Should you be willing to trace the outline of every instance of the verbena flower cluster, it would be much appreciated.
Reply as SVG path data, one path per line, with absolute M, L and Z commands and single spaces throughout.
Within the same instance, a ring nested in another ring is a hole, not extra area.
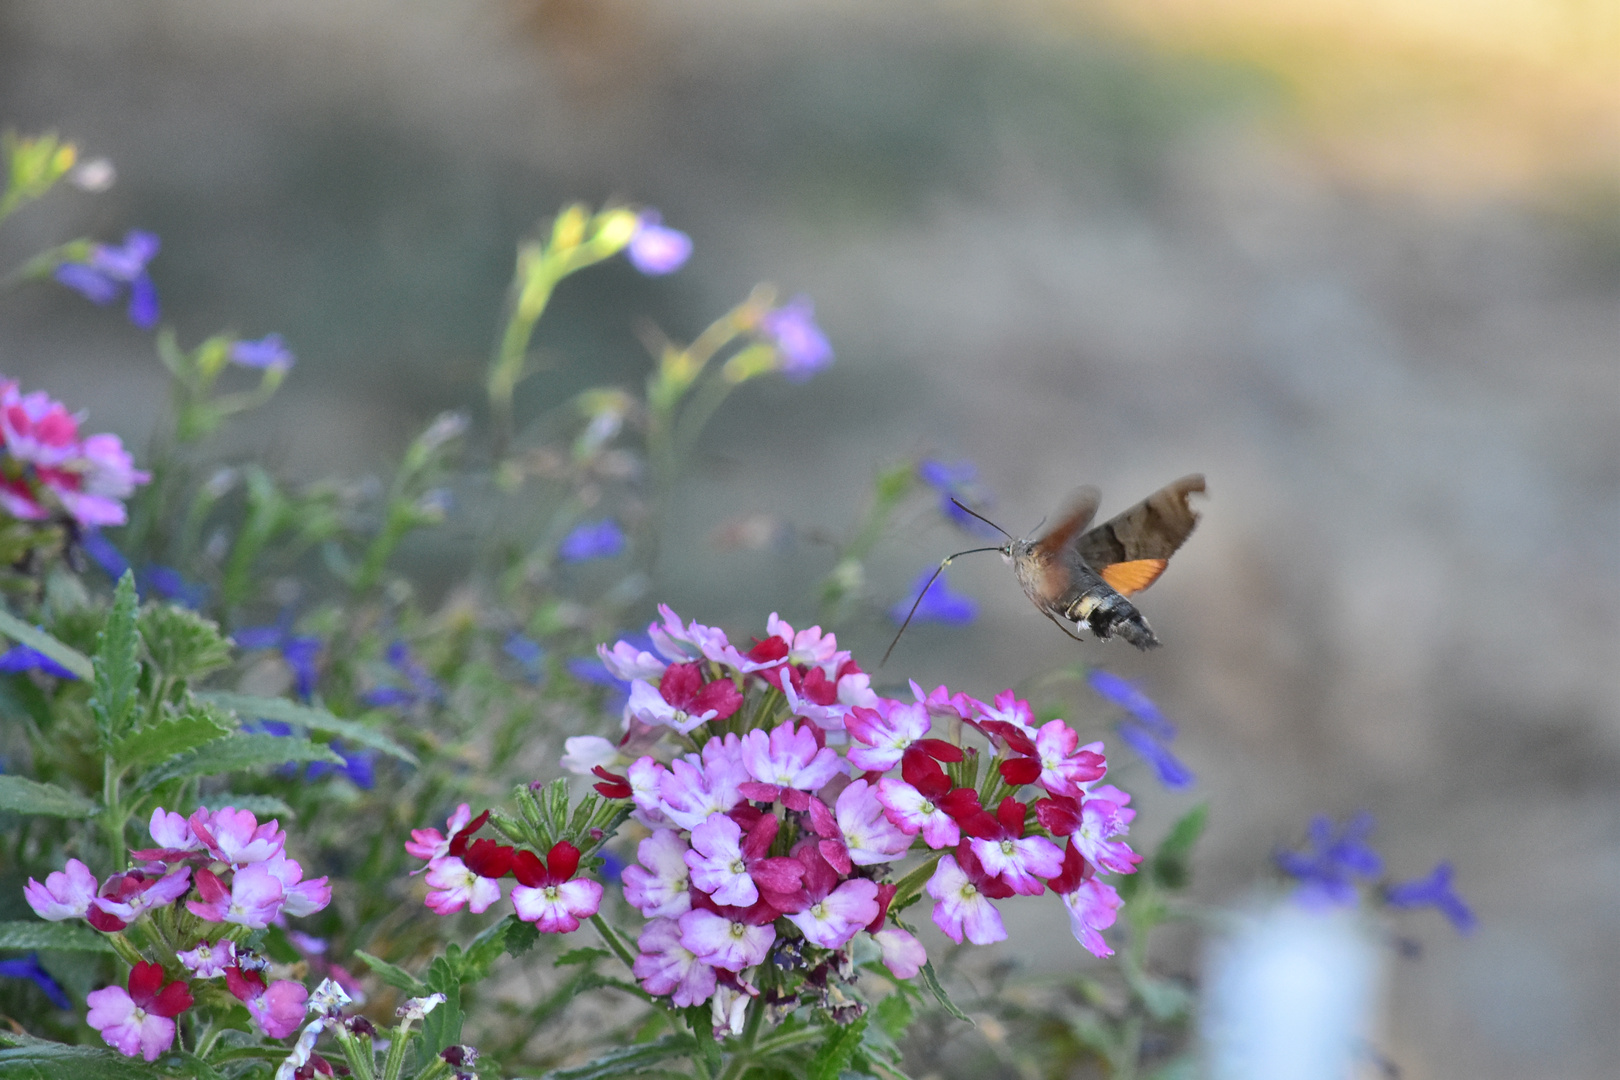
M 989 944 L 1007 937 L 997 901 L 1052 891 L 1067 908 L 1076 939 L 1096 956 L 1112 954 L 1100 932 L 1113 923 L 1121 897 L 1099 874 L 1133 873 L 1140 858 L 1122 838 L 1134 814 L 1128 793 L 1101 783 L 1107 769 L 1102 743 L 1085 744 L 1062 719 L 1036 724 L 1028 704 L 1006 691 L 987 704 L 942 686 L 927 694 L 913 682 L 911 701 L 880 697 L 852 656 L 817 626 L 799 632 L 772 613 L 765 637 L 740 650 L 720 629 L 686 621 L 665 606 L 648 629 L 652 652 L 624 640 L 598 649 L 608 673 L 630 684 L 619 742 L 591 735 L 567 739 L 564 767 L 599 779 L 597 793 L 633 805 L 633 818 L 648 831 L 622 876 L 625 899 L 645 917 L 633 970 L 645 991 L 684 1008 L 712 1000 L 717 1029 L 739 1030 L 744 1007 L 766 985 L 766 1004 L 781 1008 L 810 999 L 828 1004 L 826 971 L 848 963 L 847 948 L 863 933 L 895 978 L 912 978 L 928 960 L 923 947 L 896 915 L 927 892 L 935 925 L 955 941 Z M 562 841 L 545 856 L 472 837 L 488 818 L 462 805 L 441 832 L 418 830 L 407 850 L 428 862 L 426 904 L 438 913 L 486 910 L 501 899 L 501 878 L 517 877 L 510 899 L 519 916 L 546 932 L 569 932 L 600 909 L 602 886 L 575 877 L 580 852 Z
M 41 918 L 54 921 L 83 918 L 103 933 L 118 934 L 142 918 L 160 919 L 173 933 L 145 934 L 145 940 L 175 944 L 175 953 L 133 963 L 127 986 L 110 986 L 88 994 L 88 1023 L 122 1054 L 153 1060 L 173 1044 L 176 1017 L 195 1003 L 189 980 L 223 979 L 229 992 L 243 1002 L 258 1029 L 274 1039 L 294 1033 L 304 1015 L 308 992 L 302 984 L 285 978 L 266 982 L 263 959 L 237 947 L 250 931 L 323 910 L 332 898 L 327 877 L 304 880 L 302 866 L 285 853 L 286 834 L 275 820 L 260 824 L 252 812 L 228 807 L 215 811 L 200 808 L 188 818 L 159 807 L 153 811 L 148 830 L 155 847 L 130 852 L 137 866 L 99 882 L 83 861 L 71 859 L 42 883 L 30 877 L 24 893 L 28 903 Z M 195 918 L 176 918 L 178 907 Z M 182 970 L 188 978 L 167 977 Z
M 123 501 L 133 495 L 137 485 L 150 481 L 150 474 L 135 468 L 131 457 L 115 434 L 80 435 L 80 418 L 43 392 L 22 393 L 15 381 L 0 377 L 0 431 L 5 453 L 0 458 L 0 509 L 18 520 L 40 521 L 62 511 L 81 527 L 123 525 L 127 519 Z

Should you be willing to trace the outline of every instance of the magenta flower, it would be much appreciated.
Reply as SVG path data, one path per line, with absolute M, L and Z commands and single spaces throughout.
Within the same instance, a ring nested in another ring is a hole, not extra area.
M 690 882 L 687 862 L 688 846 L 675 831 L 666 828 L 657 830 L 638 844 L 637 853 L 639 865 L 628 865 L 621 874 L 626 900 L 648 918 L 672 919 L 690 910 Z
M 632 265 L 643 274 L 649 276 L 662 276 L 678 270 L 690 257 L 693 246 L 690 236 L 680 231 L 664 226 L 659 212 L 649 208 L 638 214 L 636 228 L 627 246 L 627 256 Z
M 821 855 L 815 845 L 805 844 L 799 850 L 799 861 L 803 868 L 804 886 L 809 902 L 804 910 L 787 914 L 787 918 L 797 926 L 807 941 L 825 948 L 836 949 L 846 944 L 858 932 L 879 917 L 878 885 L 869 879 L 852 878 L 839 883 L 838 874 Z
M 86 917 L 96 896 L 98 882 L 84 863 L 76 859 L 68 859 L 64 870 L 50 873 L 43 885 L 31 877 L 24 889 L 26 901 L 41 918 L 52 921 Z
M 164 973 L 161 964 L 144 962 L 135 965 L 129 976 L 128 990 L 113 985 L 86 995 L 88 1025 L 99 1031 L 107 1043 L 126 1056 L 141 1056 L 150 1063 L 173 1044 L 176 1028 L 173 1018 L 192 1006 L 193 998 L 185 982 L 178 980 L 162 986 Z
M 754 788 L 773 788 L 769 793 L 744 789 L 746 796 L 763 801 L 774 801 L 784 789 L 816 791 L 842 772 L 842 765 L 835 750 L 820 745 L 810 727 L 798 727 L 791 720 L 780 725 L 768 734 L 760 728 L 744 733 L 741 740 L 741 761 L 756 783 Z
M 834 361 L 834 354 L 829 342 L 815 322 L 812 300 L 800 294 L 784 305 L 764 315 L 760 323 L 760 334 L 775 347 L 781 372 L 791 382 L 804 382 Z
M 187 908 L 198 917 L 211 922 L 228 922 L 256 929 L 266 928 L 281 910 L 286 895 L 282 882 L 265 863 L 255 863 L 241 868 L 235 872 L 231 885 L 228 890 L 218 876 L 206 869 L 198 870 L 196 877 L 197 890 L 202 900 L 187 900 Z
M 742 696 L 735 683 L 725 678 L 704 682 L 700 663 L 673 663 L 665 671 L 656 690 L 645 679 L 632 681 L 627 713 L 644 724 L 670 726 L 681 734 L 686 734 L 709 720 L 730 718 L 742 704 Z
M 1040 727 L 1033 739 L 1041 769 L 1038 781 L 1049 793 L 1079 797 L 1083 785 L 1103 778 L 1107 769 L 1100 742 L 1079 747 L 1079 735 L 1062 720 L 1052 720 Z
M 715 813 L 691 832 L 692 849 L 683 856 L 691 872 L 691 882 L 718 906 L 747 907 L 756 903 L 762 896 L 780 911 L 799 887 L 804 867 L 796 860 L 784 857 L 767 857 L 781 822 L 772 814 L 763 814 L 750 828 L 745 839 L 740 825 L 726 814 Z
M 103 433 L 90 436 L 80 444 L 78 455 L 62 470 L 41 470 L 40 477 L 53 491 L 71 516 L 82 526 L 113 526 L 125 524 L 126 516 L 123 500 L 134 494 L 135 487 L 150 480 L 150 474 L 134 467 L 133 459 L 116 435 Z
M 40 390 L 23 396 L 14 380 L 0 381 L 0 433 L 4 438 L 6 452 L 19 461 L 42 466 L 61 466 L 77 455 L 79 446 L 78 421 L 64 406 Z
M 975 944 L 989 944 L 1006 939 L 1007 934 L 999 912 L 991 901 L 993 896 L 1006 897 L 1012 890 L 986 874 L 970 851 L 959 851 L 962 861 L 955 855 L 943 855 L 925 890 L 937 901 L 931 914 L 935 925 L 959 945 L 965 938 Z
M 911 838 L 887 819 L 874 787 L 860 778 L 846 786 L 837 799 L 835 809 L 838 828 L 850 862 L 856 865 L 873 865 L 889 861 L 905 853 L 910 848 Z
M 1102 937 L 1101 931 L 1112 925 L 1123 902 L 1114 887 L 1097 878 L 1093 877 L 1071 892 L 1063 894 L 1061 898 L 1069 914 L 1072 932 L 1083 947 L 1098 957 L 1110 956 L 1114 953 Z
M 892 927 L 875 932 L 872 937 L 882 950 L 882 961 L 896 978 L 907 979 L 915 977 L 927 961 L 926 949 L 913 935 L 902 929 Z
M 267 1036 L 278 1039 L 286 1037 L 298 1029 L 305 1014 L 308 991 L 302 984 L 287 980 L 278 980 L 267 987 L 262 975 L 253 971 L 244 971 L 238 966 L 231 966 L 224 971 L 228 990 L 245 1004 L 254 1022 Z
M 969 699 L 974 711 L 976 719 L 983 721 L 1000 721 L 1010 724 L 1032 738 L 1036 733 L 1033 724 L 1033 714 L 1027 701 L 1018 699 L 1013 691 L 1009 689 L 997 694 L 992 705 L 973 699 Z
M 961 838 L 959 825 L 940 804 L 911 784 L 899 779 L 883 778 L 878 781 L 877 796 L 889 821 L 909 836 L 921 834 L 930 848 L 937 850 L 956 846 Z M 944 785 L 947 794 L 950 786 L 947 779 Z
M 190 830 L 214 858 L 238 868 L 272 859 L 284 851 L 285 835 L 274 818 L 261 826 L 251 811 L 225 807 L 212 813 L 201 807 L 189 819 Z
M 716 984 L 716 973 L 713 967 L 700 961 L 694 953 L 681 943 L 681 930 L 675 919 L 659 918 L 648 922 L 637 941 L 640 952 L 631 970 L 647 992 L 654 995 L 670 995 L 675 1006 L 686 1007 L 700 1004 L 712 997 Z
M 282 885 L 284 891 L 283 914 L 291 916 L 305 916 L 322 910 L 330 903 L 331 889 L 326 876 L 306 881 L 302 880 L 302 869 L 299 863 L 284 856 L 279 856 L 263 864 Z
M 672 762 L 668 771 L 660 779 L 660 809 L 669 820 L 682 828 L 693 829 L 715 812 L 725 813 L 742 801 L 739 785 L 750 779 L 740 759 L 740 741 L 736 735 L 727 735 L 724 740 L 714 736 L 704 747 L 701 758 L 689 754 Z
M 159 849 L 180 854 L 201 850 L 203 845 L 193 832 L 187 818 L 179 813 L 167 811 L 158 806 L 153 812 L 149 825 L 149 834 Z
M 765 960 L 776 935 L 771 923 L 775 916 L 774 910 L 760 915 L 745 909 L 730 909 L 723 912 L 710 907 L 697 907 L 681 916 L 678 922 L 681 945 L 694 954 L 699 962 L 736 973 Z M 748 920 L 762 917 L 766 920 L 762 925 Z
M 1047 838 L 1038 836 L 1025 837 L 1025 806 L 1009 795 L 1000 805 L 996 816 L 997 834 L 985 837 L 975 837 L 967 842 L 987 875 L 998 879 L 1019 895 L 1039 895 L 1045 888 L 1045 879 L 1058 875 L 1063 867 L 1063 852 Z
M 195 978 L 217 978 L 225 975 L 227 969 L 236 965 L 235 943 L 228 939 L 223 939 L 212 945 L 205 939 L 191 950 L 178 953 L 177 957 L 181 963 Z
M 785 659 L 787 664 L 821 667 L 825 675 L 834 675 L 843 661 L 850 659 L 849 652 L 839 652 L 835 635 L 831 633 L 823 634 L 819 625 L 797 633 L 792 626 L 779 618 L 773 611 L 767 621 L 767 633 L 783 641 L 788 650 Z
M 472 817 L 469 804 L 461 803 L 447 821 L 447 832 L 443 834 L 432 828 L 411 830 L 412 840 L 404 845 L 408 854 L 421 859 L 432 861 L 448 855 L 452 838 L 466 828 Z
M 581 857 L 578 849 L 564 841 L 551 847 L 544 864 L 532 851 L 518 850 L 512 869 L 520 884 L 513 887 L 511 899 L 520 919 L 534 923 L 541 933 L 567 933 L 578 929 L 583 919 L 593 916 L 599 909 L 604 890 L 600 883 L 584 879 L 572 880 Z
M 875 708 L 853 708 L 845 720 L 846 728 L 853 739 L 864 745 L 852 746 L 848 752 L 849 762 L 857 768 L 869 771 L 886 771 L 898 764 L 904 751 L 914 743 L 926 737 L 931 725 L 929 710 L 924 703 L 907 704 L 882 698 Z
M 110 877 L 102 886 L 101 894 L 93 903 L 87 918 L 93 925 L 105 932 L 121 930 L 149 910 L 169 904 L 188 892 L 191 873 L 190 866 L 180 866 L 160 878 L 139 869 Z
M 1110 784 L 1094 789 L 1077 807 L 1074 800 L 1061 795 L 1036 802 L 1037 820 L 1055 836 L 1068 836 L 1072 844 L 1086 860 L 1106 872 L 1133 873 L 1142 856 L 1134 852 L 1126 842 L 1113 838 L 1125 834 L 1136 812 L 1125 805 L 1131 797 Z
M 438 915 L 449 915 L 466 906 L 474 913 L 482 913 L 501 898 L 500 881 L 475 874 L 459 857 L 446 855 L 435 859 L 428 867 L 426 879 L 430 891 L 426 894 L 425 904 Z

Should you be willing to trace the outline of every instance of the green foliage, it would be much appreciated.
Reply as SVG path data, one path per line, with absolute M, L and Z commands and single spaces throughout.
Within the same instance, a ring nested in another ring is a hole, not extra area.
M 867 1019 L 863 1017 L 846 1026 L 829 1028 L 827 1038 L 808 1065 L 806 1075 L 808 1080 L 837 1080 L 844 1069 L 848 1067 L 859 1046 L 867 1025 Z
M 134 579 L 132 571 L 126 571 L 116 587 L 112 608 L 98 639 L 98 649 L 94 659 L 94 695 L 89 704 L 96 721 L 102 745 L 109 746 L 125 733 L 132 721 L 137 683 L 142 672 L 137 655 L 139 643 Z
M 211 742 L 176 756 L 142 776 L 137 785 L 138 791 L 149 792 L 170 781 L 198 777 L 209 777 L 243 771 L 254 771 L 292 763 L 319 761 L 341 766 L 342 758 L 326 747 L 298 737 L 281 737 L 265 734 L 242 734 L 238 733 Z
M 96 807 L 92 802 L 55 785 L 36 782 L 23 777 L 0 774 L 0 811 L 31 815 L 41 815 L 65 818 L 86 818 L 96 813 Z
M 0 1076 L 10 1080 L 152 1080 L 153 1076 L 189 1076 L 192 1072 L 183 1066 L 179 1055 L 165 1055 L 151 1065 L 100 1047 L 67 1045 L 0 1030 Z
M 139 633 L 147 655 L 165 678 L 178 682 L 194 683 L 214 671 L 224 668 L 232 662 L 231 642 L 220 633 L 218 624 L 190 610 L 166 604 L 147 604 L 141 610 L 138 621 Z
M 117 740 L 109 749 L 109 756 L 119 766 L 125 768 L 143 768 L 178 756 L 228 735 L 235 727 L 204 704 L 196 703 L 183 713 L 167 715 L 157 722 L 140 727 Z
M 396 742 L 385 733 L 360 722 L 340 718 L 324 710 L 301 705 L 283 698 L 272 698 L 219 691 L 203 691 L 195 696 L 204 703 L 236 714 L 241 719 L 263 719 L 285 723 L 300 732 L 334 736 L 355 745 L 377 750 L 410 765 L 418 765 L 416 756 Z
M 0 922 L 0 949 L 29 950 L 52 950 L 76 952 L 113 953 L 114 949 L 109 943 L 107 937 L 84 924 L 64 922 L 47 922 L 33 920 Z
M 1154 854 L 1152 861 L 1152 873 L 1155 883 L 1166 889 L 1178 890 L 1186 887 L 1190 883 L 1192 853 L 1206 825 L 1208 806 L 1201 803 L 1188 812 L 1174 824 Z
M 0 633 L 49 657 L 81 679 L 91 679 L 94 675 L 93 663 L 88 657 L 41 630 L 29 625 L 6 611 L 0 609 Z

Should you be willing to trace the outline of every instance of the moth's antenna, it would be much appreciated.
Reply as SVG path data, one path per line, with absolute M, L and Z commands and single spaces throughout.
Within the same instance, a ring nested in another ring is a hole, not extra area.
M 923 598 L 943 571 L 954 559 L 966 554 L 1003 550 L 1000 546 L 971 549 L 954 554 L 944 559 L 936 569 L 918 595 L 911 608 L 879 664 L 880 669 L 885 664 L 913 617 Z
M 997 524 L 966 506 L 953 497 L 949 500 L 960 509 L 965 512 L 989 525 L 993 528 L 1000 532 L 1010 540 L 1015 540 L 1017 539 Z M 1000 550 L 998 549 L 973 549 L 976 550 Z M 964 552 L 959 554 L 972 553 L 970 552 Z M 947 558 L 946 563 L 950 562 Z

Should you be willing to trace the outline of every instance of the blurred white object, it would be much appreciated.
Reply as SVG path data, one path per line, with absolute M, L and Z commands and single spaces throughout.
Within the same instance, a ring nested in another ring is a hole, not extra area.
M 117 173 L 111 161 L 105 158 L 95 158 L 84 162 L 71 171 L 68 178 L 69 182 L 84 191 L 92 193 L 99 193 L 110 189 L 116 181 Z
M 1292 903 L 1280 903 L 1243 917 L 1232 932 L 1212 945 L 1206 966 L 1202 1028 L 1208 1074 L 1214 1080 L 1348 1080 L 1357 1063 L 1371 1060 L 1369 1036 L 1379 984 L 1381 954 L 1355 910 L 1308 911 Z

